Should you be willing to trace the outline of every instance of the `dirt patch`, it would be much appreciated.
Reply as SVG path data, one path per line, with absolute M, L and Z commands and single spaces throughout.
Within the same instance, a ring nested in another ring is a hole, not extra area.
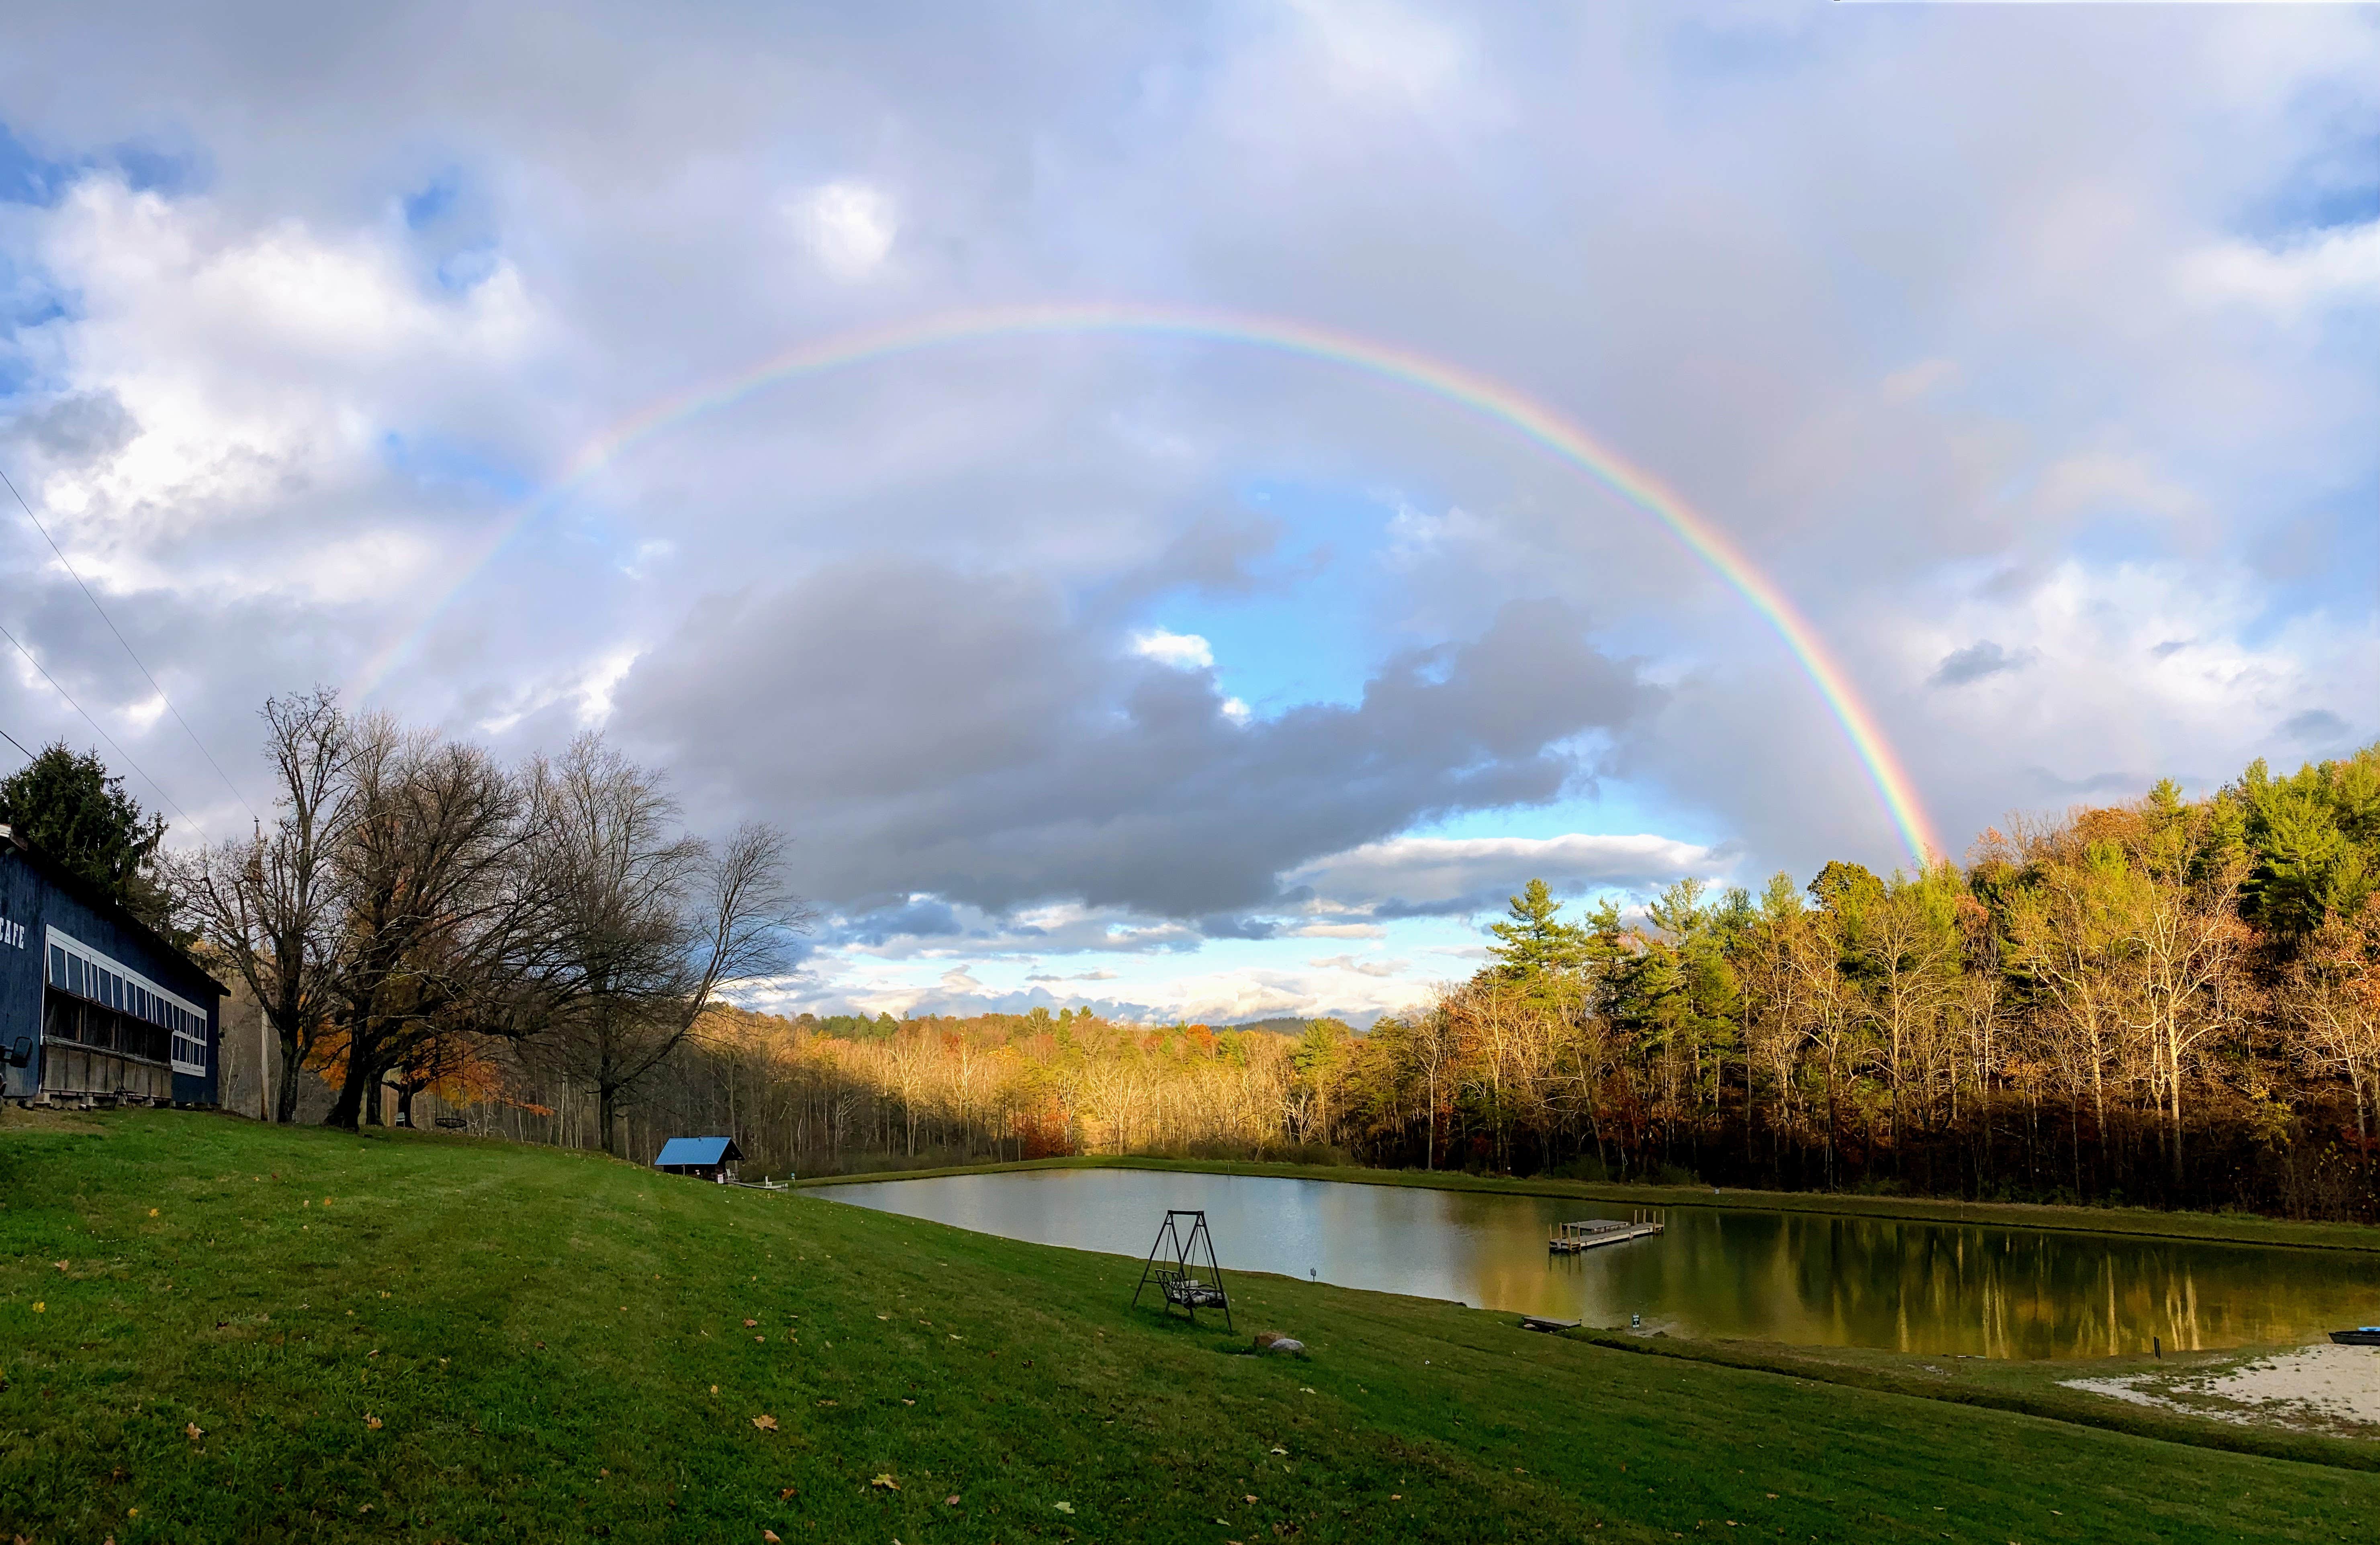
M 2380 1439 L 2380 1349 L 2322 1344 L 2286 1352 L 2256 1355 L 2215 1365 L 2145 1372 L 2115 1378 L 2061 1381 L 2063 1386 L 2144 1405 L 2230 1422 L 2283 1426 L 2298 1430 Z

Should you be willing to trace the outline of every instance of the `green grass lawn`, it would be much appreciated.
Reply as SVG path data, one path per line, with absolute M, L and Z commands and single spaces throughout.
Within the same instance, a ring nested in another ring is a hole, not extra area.
M 1240 1336 L 1128 1307 L 1138 1262 L 994 1239 L 796 1194 L 713 1188 L 585 1156 L 419 1135 L 263 1128 L 218 1115 L 133 1113 L 0 1124 L 0 1539 L 66 1541 L 377 1539 L 793 1541 L 1578 1539 L 2366 1540 L 2380 1533 L 2380 1474 L 2229 1452 L 1758 1369 L 1663 1356 L 1517 1331 L 1511 1317 L 1269 1277 L 1237 1278 Z M 1305 1360 L 1245 1356 L 1248 1331 L 1296 1333 L 1314 1348 Z

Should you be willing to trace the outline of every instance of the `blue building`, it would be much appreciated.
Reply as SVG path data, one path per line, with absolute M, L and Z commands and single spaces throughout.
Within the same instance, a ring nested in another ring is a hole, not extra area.
M 696 1176 L 722 1184 L 736 1179 L 736 1164 L 744 1156 L 731 1138 L 724 1137 L 676 1137 L 667 1139 L 655 1161 L 655 1167 L 670 1174 Z
M 101 891 L 39 852 L 8 827 L 0 824 L 0 1054 L 6 1099 L 42 1103 L 136 1103 L 210 1106 L 218 1102 L 221 1001 L 228 991 L 176 947 Z

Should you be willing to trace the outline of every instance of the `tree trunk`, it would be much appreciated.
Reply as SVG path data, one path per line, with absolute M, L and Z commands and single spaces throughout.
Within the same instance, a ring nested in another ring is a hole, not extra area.
M 369 1067 L 367 1059 L 356 1054 L 351 1041 L 348 1060 L 339 1094 L 324 1125 L 352 1132 L 360 1130 L 367 1093 L 376 1090 L 379 1080 L 376 1071 Z
M 280 1077 L 274 1091 L 274 1122 L 286 1125 L 294 1122 L 298 1103 L 299 1073 L 301 1065 L 295 1036 L 285 1034 L 279 1038 Z
M 615 1126 L 618 1111 L 618 1086 L 609 1082 L 598 1082 L 598 1098 L 599 1144 L 602 1150 L 618 1156 L 615 1151 Z

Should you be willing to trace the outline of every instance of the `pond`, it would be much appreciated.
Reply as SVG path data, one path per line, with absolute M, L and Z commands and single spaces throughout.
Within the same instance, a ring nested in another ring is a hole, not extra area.
M 1665 1234 L 1557 1258 L 1546 1247 L 1556 1222 L 1631 1216 L 1627 1206 L 1349 1183 L 1124 1170 L 1058 1170 L 838 1185 L 815 1194 L 1006 1237 L 1143 1258 L 1167 1208 L 1205 1209 L 1222 1266 L 1605 1325 L 1642 1324 L 1680 1335 L 2028 1358 L 2148 1353 L 2153 1335 L 2170 1350 L 2314 1341 L 2329 1329 L 2380 1320 L 2380 1256 L 1699 1207 L 1670 1209 Z

